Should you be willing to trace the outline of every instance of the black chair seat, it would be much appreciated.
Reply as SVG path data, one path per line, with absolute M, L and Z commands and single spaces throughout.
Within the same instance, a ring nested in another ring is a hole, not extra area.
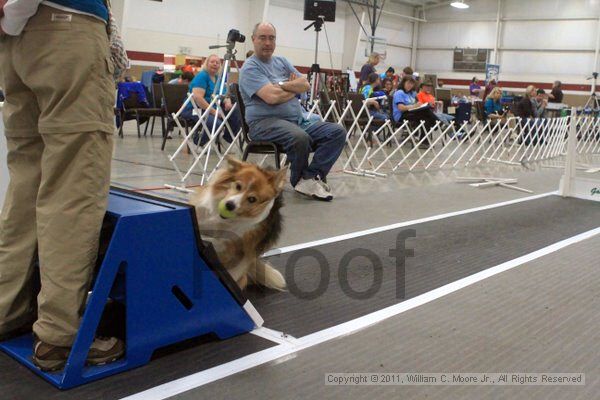
M 243 138 L 245 143 L 245 147 L 243 151 L 242 160 L 245 162 L 250 154 L 273 154 L 275 158 L 275 165 L 277 169 L 281 168 L 280 158 L 282 153 L 285 153 L 282 146 L 270 141 L 254 141 L 249 138 L 249 129 L 245 121 L 245 108 L 239 87 L 237 83 L 230 84 L 230 93 L 236 98 L 242 119 L 242 126 Z
M 252 151 L 251 152 L 255 154 L 273 154 L 275 146 L 283 154 L 284 150 L 282 146 L 272 142 L 258 141 L 253 141 L 246 144 L 251 147 Z

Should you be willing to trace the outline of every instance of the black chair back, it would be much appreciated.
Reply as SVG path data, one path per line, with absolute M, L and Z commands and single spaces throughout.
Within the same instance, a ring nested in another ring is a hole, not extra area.
M 469 122 L 471 118 L 471 111 L 472 107 L 471 103 L 459 103 L 456 109 L 455 121 L 454 121 L 456 125 L 460 127 L 465 123 L 463 122 Z
M 152 107 L 155 108 L 162 108 L 163 106 L 163 96 L 161 86 L 161 84 L 153 83 L 152 86 Z
M 123 109 L 126 110 L 132 110 L 137 108 L 140 107 L 140 106 L 137 93 L 133 91 L 129 93 L 129 97 L 127 98 L 123 98 L 122 101 Z
M 482 122 L 486 122 L 487 120 L 487 116 L 485 112 L 485 107 L 484 102 L 480 101 L 476 101 L 478 102 L 475 102 L 476 116 L 477 119 Z
M 169 84 L 161 83 L 162 95 L 162 100 L 164 108 L 168 115 L 179 112 L 178 111 L 186 100 L 188 96 L 188 85 L 174 84 Z
M 246 111 L 245 107 L 239 86 L 240 85 L 236 83 L 232 83 L 229 88 L 231 94 L 236 97 L 237 101 L 237 105 L 239 109 L 241 115 L 242 125 L 242 129 L 245 142 L 250 142 L 249 135 L 248 137 L 249 128 L 246 122 L 245 115 L 245 111 Z

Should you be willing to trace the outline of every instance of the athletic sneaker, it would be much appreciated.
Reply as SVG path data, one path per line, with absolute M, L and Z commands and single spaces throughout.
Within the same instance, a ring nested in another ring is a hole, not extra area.
M 317 181 L 329 195 L 333 198 L 333 196 L 331 188 L 326 182 L 320 179 L 317 179 Z
M 302 179 L 298 182 L 294 188 L 297 192 L 316 199 L 326 201 L 331 201 L 333 197 L 332 193 L 326 189 L 327 185 L 324 186 L 322 181 L 316 177 L 311 179 Z
M 34 342 L 34 346 L 33 363 L 43 371 L 56 371 L 64 368 L 71 349 L 67 347 L 54 346 L 43 342 L 36 338 Z M 98 337 L 93 342 L 90 348 L 87 358 L 87 363 L 91 365 L 103 365 L 115 361 L 123 356 L 125 348 L 123 341 L 115 338 L 106 338 Z

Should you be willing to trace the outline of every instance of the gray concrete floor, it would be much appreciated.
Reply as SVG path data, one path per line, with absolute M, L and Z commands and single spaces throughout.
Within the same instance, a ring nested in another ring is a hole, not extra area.
M 282 362 L 260 366 L 171 398 L 180 400 L 205 399 L 437 399 L 597 399 L 600 392 L 600 313 L 596 312 L 600 304 L 600 271 L 598 263 L 600 236 L 590 239 L 498 275 L 406 312 L 358 333 L 305 350 Z M 325 386 L 326 373 L 350 373 L 354 372 L 396 373 L 509 373 L 513 372 L 548 373 L 584 373 L 586 385 L 580 386 Z

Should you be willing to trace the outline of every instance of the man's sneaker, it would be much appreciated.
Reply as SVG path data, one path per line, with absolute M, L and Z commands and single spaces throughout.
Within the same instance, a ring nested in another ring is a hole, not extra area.
M 33 363 L 43 371 L 48 372 L 60 370 L 64 367 L 68 358 L 70 351 L 70 347 L 61 347 L 48 344 L 43 342 L 36 338 L 34 342 L 33 357 Z
M 298 182 L 294 188 L 297 192 L 316 199 L 326 201 L 330 201 L 333 199 L 333 195 L 328 191 L 325 188 L 322 183 L 318 178 L 306 179 L 303 178 Z
M 333 194 L 330 186 L 324 181 L 320 179 L 316 178 L 315 178 L 317 181 L 323 188 L 331 197 L 333 200 Z
M 34 348 L 33 361 L 35 365 L 43 371 L 47 372 L 60 370 L 64 367 L 68 358 L 71 349 L 68 347 L 61 347 L 48 344 L 36 339 L 34 342 Z M 121 340 L 114 338 L 105 338 L 97 337 L 91 345 L 87 358 L 87 363 L 91 365 L 103 365 L 115 361 L 123 356 L 124 352 L 124 344 Z
M 91 345 L 87 358 L 87 363 L 91 365 L 101 365 L 113 362 L 122 357 L 125 349 L 124 342 L 116 338 L 112 337 L 109 338 L 97 337 Z

